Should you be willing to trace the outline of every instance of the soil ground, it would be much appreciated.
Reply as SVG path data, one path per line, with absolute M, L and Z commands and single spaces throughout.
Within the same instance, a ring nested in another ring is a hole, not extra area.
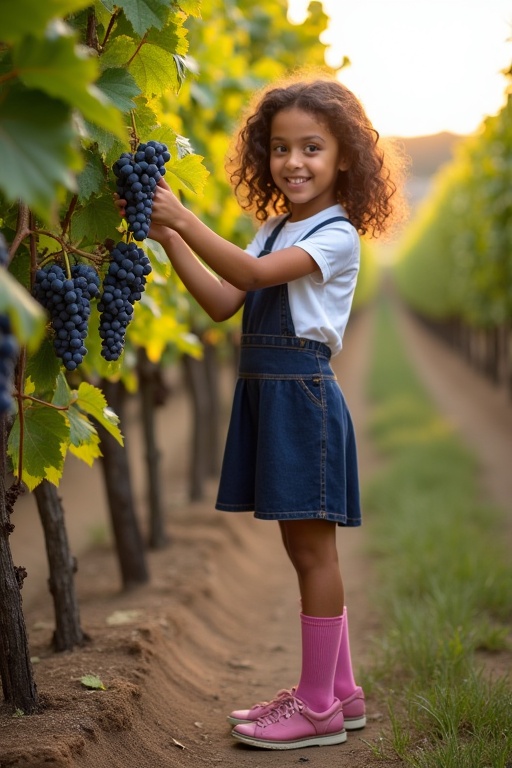
M 170 768 L 221 765 L 230 768 L 264 768 L 309 763 L 315 767 L 364 768 L 394 764 L 376 759 L 368 745 L 377 742 L 388 721 L 383 702 L 368 696 L 368 725 L 363 731 L 350 733 L 346 743 L 337 747 L 283 751 L 257 750 L 237 743 L 230 737 L 227 712 L 270 697 L 279 688 L 296 683 L 300 658 L 298 592 L 293 571 L 283 555 L 277 524 L 255 520 L 250 514 L 234 515 L 214 511 L 215 481 L 210 484 L 203 502 L 187 502 L 186 484 L 190 412 L 180 381 L 176 381 L 174 394 L 160 412 L 158 423 L 166 497 L 168 548 L 148 554 L 151 583 L 128 593 L 121 593 L 119 573 L 110 543 L 108 516 L 100 470 L 70 461 L 61 487 L 71 547 L 78 560 L 77 588 L 83 628 L 92 638 L 83 649 L 55 655 L 50 649 L 53 620 L 51 602 L 45 586 L 47 570 L 43 541 L 34 501 L 30 495 L 19 500 L 13 518 L 16 528 L 11 540 L 15 563 L 27 567 L 28 575 L 22 594 L 38 690 L 46 708 L 38 715 L 14 718 L 0 709 L 0 768 Z M 483 492 L 510 511 L 512 496 L 512 404 L 397 307 L 407 347 L 419 373 L 440 409 L 459 431 L 480 462 Z M 362 528 L 339 532 L 340 555 L 350 618 L 351 647 L 356 671 L 371 661 L 371 649 L 379 631 L 372 609 L 372 564 L 364 542 L 372 520 L 366 520 Z M 379 463 L 367 434 L 368 404 L 363 397 L 374 318 L 370 310 L 351 319 L 344 350 L 334 363 L 356 425 L 362 483 L 366 483 Z M 138 507 L 144 509 L 142 443 L 135 406 L 126 429 Z M 78 682 L 85 673 L 99 676 L 107 690 L 89 691 Z M 226 371 L 225 391 L 227 409 L 233 381 Z

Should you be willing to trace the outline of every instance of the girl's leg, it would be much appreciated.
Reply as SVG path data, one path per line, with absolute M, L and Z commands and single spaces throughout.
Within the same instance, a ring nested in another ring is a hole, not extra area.
M 310 616 L 325 617 L 342 616 L 344 601 L 344 590 L 339 566 L 336 542 L 336 523 L 324 520 L 293 520 L 280 522 L 281 533 L 286 551 L 297 573 L 303 613 Z
M 325 521 L 308 520 L 304 521 L 287 521 L 280 525 L 287 551 L 297 573 L 302 603 L 301 625 L 302 637 L 302 665 L 300 681 L 296 693 L 297 697 L 305 702 L 313 711 L 322 712 L 332 706 L 334 699 L 334 680 L 340 645 L 343 619 L 343 589 L 336 548 L 336 524 Z

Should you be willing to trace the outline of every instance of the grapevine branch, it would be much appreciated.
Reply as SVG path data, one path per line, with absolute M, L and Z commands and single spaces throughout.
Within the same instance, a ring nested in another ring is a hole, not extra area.
M 111 16 L 109 24 L 106 31 L 105 36 L 101 45 L 102 50 L 105 46 L 111 33 L 120 11 L 118 7 L 114 12 Z
M 18 216 L 16 233 L 12 242 L 9 254 L 10 259 L 12 259 L 22 241 L 30 234 L 31 228 L 29 225 L 29 218 L 30 214 L 28 206 L 24 203 L 20 201 L 18 207 Z
M 142 47 L 146 42 L 147 32 L 141 39 L 135 51 L 131 57 L 128 61 L 126 67 L 128 68 L 129 66 L 138 54 Z
M 78 195 L 74 195 L 71 199 L 70 204 L 66 213 L 66 215 L 62 224 L 62 236 L 66 235 L 68 229 L 70 225 L 72 216 L 76 207 L 78 200 Z
M 16 394 L 18 398 L 32 401 L 60 411 L 65 411 L 69 410 L 70 405 L 66 405 L 60 406 L 43 400 L 32 395 L 17 393 Z
M 29 230 L 29 234 L 38 234 L 47 236 L 57 241 L 60 245 L 63 252 L 68 253 L 70 252 L 81 256 L 93 262 L 100 262 L 102 257 L 95 254 L 84 251 L 73 246 L 65 240 L 65 238 L 47 230 L 39 229 Z

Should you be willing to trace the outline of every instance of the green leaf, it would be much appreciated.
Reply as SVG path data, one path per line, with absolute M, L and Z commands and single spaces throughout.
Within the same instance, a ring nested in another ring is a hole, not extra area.
M 72 219 L 71 226 L 71 234 L 74 242 L 79 242 L 85 238 L 90 242 L 102 242 L 107 238 L 115 237 L 116 228 L 120 225 L 121 220 L 113 202 L 112 194 L 105 194 L 92 197 L 81 209 L 76 212 Z
M 41 92 L 19 88 L 11 90 L 0 99 L 0 155 L 2 159 L 0 166 L 0 189 L 10 203 L 20 199 L 24 202 L 45 220 L 50 219 L 59 188 L 64 187 L 74 191 L 76 186 L 72 171 L 80 168 L 80 157 L 76 148 L 70 108 L 61 101 L 52 98 Z
M 201 18 L 201 0 L 179 0 L 179 6 L 182 11 L 188 16 L 192 16 L 197 18 Z
M 122 8 L 127 18 L 132 25 L 135 32 L 141 37 L 152 27 L 159 29 L 163 27 L 169 12 L 169 4 L 168 0 L 119 0 L 116 5 Z
M 41 37 L 45 34 L 47 25 L 52 19 L 66 16 L 90 5 L 90 0 L 52 0 L 44 2 L 37 0 L 2 0 L 2 23 L 1 36 L 2 40 L 8 43 L 14 43 L 28 35 L 36 35 Z
M 80 678 L 81 684 L 87 688 L 92 689 L 107 690 L 100 678 L 94 675 L 85 675 Z
M 46 314 L 41 306 L 20 284 L 6 269 L 0 268 L 0 314 L 8 314 L 12 329 L 19 343 L 27 346 L 30 352 L 36 350 L 43 336 L 46 323 Z
M 61 370 L 61 364 L 55 353 L 53 344 L 46 336 L 36 352 L 28 357 L 26 371 L 27 374 L 31 379 L 39 396 L 47 393 L 51 396 L 55 393 L 57 378 Z
M 88 200 L 91 196 L 99 193 L 103 186 L 105 181 L 104 172 L 104 167 L 99 156 L 96 152 L 86 151 L 85 153 L 86 163 L 84 169 L 77 177 L 78 193 L 79 202 L 82 203 Z
M 187 154 L 183 158 L 171 160 L 166 166 L 166 180 L 174 191 L 184 190 L 193 192 L 195 194 L 202 194 L 209 172 L 202 163 L 203 157 L 193 154 Z
M 131 63 L 129 69 L 144 94 L 148 96 L 159 96 L 169 90 L 178 91 L 180 84 L 174 59 L 164 48 L 146 42 Z
M 87 49 L 77 46 L 74 35 L 65 34 L 49 39 L 36 40 L 32 37 L 26 39 L 14 52 L 14 63 L 20 79 L 27 88 L 40 89 L 55 98 L 60 99 L 81 112 L 84 117 L 91 122 L 109 130 L 120 137 L 124 136 L 124 128 L 121 116 L 116 108 L 107 98 L 104 93 L 93 84 L 98 74 L 97 61 L 86 53 Z
M 51 403 L 58 406 L 69 406 L 66 414 L 70 429 L 68 450 L 78 458 L 91 466 L 101 454 L 99 446 L 100 440 L 96 429 L 87 416 L 79 408 L 76 403 L 77 399 L 77 391 L 70 388 L 65 375 L 61 372 L 57 380 L 57 387 Z
M 103 92 L 116 108 L 125 113 L 135 108 L 136 104 L 133 100 L 136 96 L 140 95 L 141 91 L 131 74 L 127 71 L 121 68 L 110 68 L 105 70 L 96 83 L 97 88 Z
M 69 408 L 68 414 L 70 425 L 70 443 L 69 450 L 78 458 L 91 466 L 98 457 L 101 456 L 100 443 L 100 439 L 96 429 L 85 415 L 74 405 Z
M 63 414 L 51 407 L 34 403 L 24 410 L 23 445 L 23 465 L 22 480 L 31 491 L 45 478 L 57 484 L 62 474 L 64 463 L 63 446 L 67 445 L 69 438 L 69 427 Z M 19 469 L 20 423 L 18 415 L 9 436 L 8 447 L 8 454 L 12 460 L 15 477 L 19 475 Z
M 123 445 L 123 438 L 119 426 L 119 418 L 108 405 L 102 391 L 87 382 L 82 382 L 78 388 L 76 405 L 84 412 L 92 416 L 116 439 L 119 444 Z
M 51 401 L 53 405 L 62 407 L 65 406 L 69 406 L 72 402 L 76 400 L 76 395 L 70 388 L 64 373 L 60 369 L 56 382 L 56 387 Z

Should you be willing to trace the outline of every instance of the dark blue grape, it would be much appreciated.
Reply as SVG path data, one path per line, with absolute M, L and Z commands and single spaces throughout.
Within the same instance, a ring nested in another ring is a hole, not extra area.
M 0 231 L 0 266 L 4 266 L 4 267 L 8 266 L 9 260 L 9 250 L 4 236 Z
M 155 188 L 159 180 L 166 172 L 165 163 L 169 161 L 171 156 L 165 144 L 151 140 L 146 143 L 141 143 L 135 153 L 123 153 L 113 166 L 113 171 L 117 179 L 117 192 L 122 199 L 126 200 L 129 204 L 126 208 L 126 217 L 129 231 L 133 233 L 134 239 L 138 241 L 144 240 L 148 235 L 151 223 L 152 202 Z
M 99 334 L 102 340 L 102 356 L 108 361 L 114 361 L 118 359 L 124 348 L 127 327 L 132 319 L 134 310 L 133 304 L 140 299 L 145 287 L 146 279 L 151 271 L 151 265 L 148 257 L 140 247 L 134 242 L 129 243 L 119 242 L 111 252 L 111 261 L 103 282 L 103 291 L 98 304 L 100 316 Z
M 71 278 L 69 279 L 61 266 L 54 263 L 36 271 L 33 293 L 35 297 L 49 313 L 54 336 L 53 344 L 56 354 L 67 370 L 72 371 L 78 367 L 87 353 L 87 349 L 83 343 L 87 336 L 90 313 L 90 301 L 98 295 L 100 282 L 96 269 L 83 263 L 71 266 Z
M 2 314 L 0 317 L 0 415 L 10 411 L 12 406 L 12 388 L 14 371 L 19 352 L 18 342 L 12 332 L 10 321 L 7 315 Z

